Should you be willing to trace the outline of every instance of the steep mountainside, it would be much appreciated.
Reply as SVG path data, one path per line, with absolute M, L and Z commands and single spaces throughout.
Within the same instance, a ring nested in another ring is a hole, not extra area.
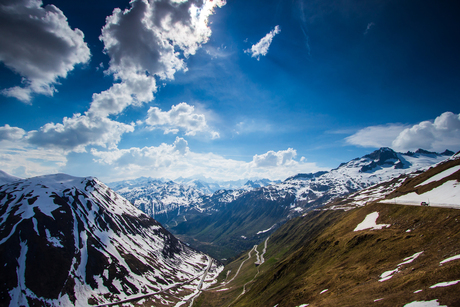
M 460 184 L 460 154 L 456 156 L 422 172 L 418 172 L 397 180 L 391 180 L 332 203 L 324 208 L 315 210 L 287 222 L 258 247 L 253 249 L 225 267 L 219 278 L 221 283 L 202 293 L 195 306 L 281 306 L 285 307 L 308 306 L 460 306 L 460 206 L 457 195 Z M 411 194 L 422 195 L 443 186 L 443 199 L 448 199 L 449 203 L 437 203 L 439 207 L 415 205 L 398 204 L 398 197 Z M 388 198 L 388 203 L 371 200 L 377 198 Z
M 239 194 L 233 200 L 223 203 L 209 199 L 205 201 L 207 210 L 196 210 L 192 207 L 181 212 L 181 216 L 176 216 L 165 224 L 173 233 L 192 245 L 203 250 L 220 259 L 234 256 L 263 239 L 287 220 L 319 207 L 332 200 L 360 190 L 385 180 L 404 175 L 421 168 L 428 167 L 449 157 L 453 153 L 447 151 L 442 154 L 432 153 L 421 150 L 414 153 L 400 154 L 388 148 L 382 148 L 370 154 L 343 164 L 327 173 L 305 174 L 291 178 L 279 184 L 264 187 Z
M 0 297 L 1 306 L 85 306 L 112 302 L 144 296 L 143 300 L 157 306 L 172 306 L 181 301 L 186 301 L 210 284 L 220 269 L 219 265 L 207 255 L 191 249 L 179 241 L 154 220 L 133 206 L 95 178 L 77 178 L 62 174 L 57 174 L 16 181 L 0 186 Z

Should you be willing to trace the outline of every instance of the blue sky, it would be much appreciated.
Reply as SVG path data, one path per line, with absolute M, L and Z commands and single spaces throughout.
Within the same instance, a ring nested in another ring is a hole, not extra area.
M 201 175 L 219 180 L 257 177 L 284 179 L 297 173 L 329 169 L 384 145 L 403 152 L 420 148 L 436 151 L 460 150 L 460 19 L 460 5 L 453 1 L 313 1 L 299 0 L 229 1 L 141 0 L 126 1 L 2 0 L 0 6 L 0 106 L 0 169 L 20 177 L 62 172 L 77 176 L 95 176 L 106 182 L 143 176 L 174 178 Z

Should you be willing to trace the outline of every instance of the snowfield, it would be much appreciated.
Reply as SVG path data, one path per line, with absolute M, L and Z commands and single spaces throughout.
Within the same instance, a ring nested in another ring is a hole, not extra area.
M 427 192 L 422 194 L 418 194 L 414 192 L 394 198 L 390 199 L 382 200 L 381 203 L 392 203 L 410 205 L 419 205 L 423 202 L 427 202 L 430 206 L 442 207 L 446 207 L 451 208 L 460 209 L 460 183 L 455 180 L 450 180 L 439 186 Z

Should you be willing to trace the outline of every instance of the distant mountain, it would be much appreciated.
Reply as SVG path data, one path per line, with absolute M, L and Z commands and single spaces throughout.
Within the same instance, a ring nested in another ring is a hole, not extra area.
M 183 212 L 191 207 L 200 206 L 206 194 L 200 190 L 192 186 L 176 183 L 172 181 L 165 181 L 148 178 L 144 180 L 139 179 L 134 182 L 129 181 L 112 184 L 116 189 L 119 194 L 128 200 L 136 207 L 163 224 L 167 223 L 173 218 L 180 216 L 180 212 Z
M 155 221 L 95 178 L 77 178 L 62 174 L 57 174 L 16 181 L 0 186 L 0 296 L 2 306 L 84 306 L 109 303 L 143 297 L 143 301 L 155 306 L 162 305 L 165 299 L 173 303 L 184 303 L 212 282 L 222 268 L 208 256 L 190 248 L 178 240 Z
M 267 179 L 256 179 L 254 180 L 249 180 L 240 188 L 247 190 L 257 189 L 263 187 L 275 184 L 282 182 L 278 180 L 274 181 Z
M 1 185 L 12 182 L 18 180 L 22 179 L 21 178 L 10 175 L 5 172 L 0 170 L 0 185 Z
M 294 176 L 292 176 L 286 179 L 285 181 L 298 180 L 309 180 L 315 178 L 316 178 L 327 173 L 327 171 L 318 171 L 320 172 L 312 173 L 300 173 Z
M 142 177 L 137 179 L 114 182 L 109 184 L 115 191 L 130 201 L 138 208 L 163 224 L 176 223 L 184 220 L 182 216 L 184 212 L 195 209 L 203 213 L 208 210 L 214 210 L 215 204 L 221 205 L 229 202 L 247 191 L 277 183 L 280 181 L 273 181 L 266 179 L 260 179 L 248 180 L 243 184 L 244 180 L 238 181 L 230 181 L 217 183 L 207 182 L 203 182 L 204 179 L 191 178 L 185 179 L 180 177 L 174 181 Z M 220 185 L 237 187 L 237 189 L 223 189 Z M 207 180 L 212 181 L 208 178 L 204 178 Z
M 344 306 L 460 306 L 460 204 L 460 153 L 437 164 L 415 172 L 402 174 L 397 177 L 335 200 L 328 205 L 304 214 L 285 223 L 264 242 L 244 253 L 224 268 L 222 275 L 228 276 L 223 282 L 205 292 L 197 299 L 205 306 Z M 386 151 L 380 155 L 376 153 L 374 161 L 393 159 L 390 152 Z M 421 201 L 430 196 L 430 205 L 422 206 Z M 418 152 L 426 157 L 427 153 Z

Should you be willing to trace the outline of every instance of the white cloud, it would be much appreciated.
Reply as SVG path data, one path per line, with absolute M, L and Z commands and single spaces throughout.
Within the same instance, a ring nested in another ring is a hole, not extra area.
M 415 150 L 419 148 L 428 150 L 441 151 L 446 149 L 455 150 L 460 150 L 460 114 L 455 114 L 451 112 L 445 112 L 436 118 L 433 122 L 429 121 L 425 121 L 406 129 L 399 134 L 397 138 L 393 141 L 392 146 L 397 150 L 403 151 L 408 150 Z
M 255 155 L 252 162 L 254 163 L 256 167 L 273 167 L 289 165 L 289 164 L 296 163 L 293 159 L 297 154 L 295 150 L 289 147 L 287 150 L 275 152 L 273 151 L 268 151 L 267 153 L 260 155 Z
M 22 138 L 25 134 L 25 132 L 23 129 L 16 127 L 12 127 L 7 124 L 4 125 L 6 126 L 0 127 L 0 141 L 5 140 L 18 140 Z
M 163 143 L 156 147 L 151 147 L 123 149 L 118 149 L 104 152 L 93 149 L 91 151 L 94 156 L 98 158 L 97 162 L 108 164 L 118 167 L 125 167 L 137 169 L 147 167 L 151 169 L 157 169 L 168 168 L 171 164 L 179 162 L 181 156 L 185 155 L 189 150 L 187 141 L 182 138 L 176 137 L 175 142 L 171 145 Z
M 296 151 L 292 149 L 276 152 L 270 151 L 265 154 L 254 156 L 252 161 L 248 162 L 231 159 L 212 153 L 198 153 L 191 151 L 186 140 L 177 137 L 175 142 L 170 145 L 164 143 L 157 147 L 132 148 L 128 149 L 116 149 L 108 151 L 100 151 L 93 149 L 92 153 L 96 158 L 96 162 L 109 166 L 111 170 L 111 181 L 119 179 L 134 178 L 145 176 L 176 178 L 180 176 L 187 177 L 200 174 L 218 180 L 227 180 L 256 177 L 275 179 L 284 179 L 295 174 L 313 172 L 323 170 L 314 163 L 307 163 L 303 156 L 299 161 L 294 160 Z
M 408 127 L 407 125 L 397 124 L 389 124 L 387 125 L 371 126 L 360 130 L 354 134 L 346 138 L 346 142 L 350 144 L 365 147 L 377 148 L 384 147 L 391 147 L 392 143 L 395 139 L 402 131 Z
M 208 25 L 208 18 L 213 13 L 215 8 L 225 5 L 225 0 L 212 1 L 208 0 L 202 1 L 198 0 L 186 1 L 159 0 L 155 1 L 139 0 L 133 0 L 130 8 L 123 11 L 117 8 L 108 18 L 100 37 L 104 44 L 106 53 L 110 56 L 110 60 L 108 72 L 114 74 L 115 79 L 121 81 L 106 91 L 92 96 L 93 100 L 89 113 L 101 116 L 119 113 L 128 106 L 132 104 L 139 104 L 150 101 L 154 98 L 153 93 L 157 90 L 156 79 L 173 79 L 175 72 L 187 69 L 184 59 L 193 54 L 210 38 L 211 31 Z
M 19 177 L 26 178 L 45 174 L 56 173 L 67 163 L 66 153 L 60 150 L 52 149 L 45 149 L 29 145 L 25 139 L 21 140 L 13 140 L 15 141 L 5 140 L 0 141 L 0 169 Z
M 72 30 L 69 25 L 66 17 L 60 9 L 53 5 L 42 7 L 43 3 L 39 0 L 16 0 L 14 1 L 3 1 L 0 7 L 0 60 L 8 67 L 23 77 L 23 86 L 17 86 L 3 90 L 2 94 L 16 98 L 24 102 L 31 102 L 33 92 L 52 96 L 56 90 L 54 86 L 58 82 L 58 78 L 65 78 L 68 72 L 74 69 L 75 65 L 88 62 L 90 58 L 90 51 L 85 42 L 83 32 L 78 29 Z
M 134 124 L 128 125 L 105 118 L 101 118 L 78 114 L 74 114 L 72 118 L 65 117 L 62 124 L 47 123 L 37 131 L 30 131 L 27 136 L 27 141 L 33 145 L 48 148 L 57 148 L 66 151 L 84 152 L 87 145 L 96 145 L 104 147 L 114 148 L 120 140 L 122 134 L 134 131 Z
M 460 114 L 455 114 L 451 112 L 445 112 L 439 116 L 433 121 L 424 121 L 412 126 L 397 124 L 391 124 L 383 126 L 373 126 L 362 129 L 356 133 L 346 138 L 346 140 L 349 144 L 367 147 L 391 147 L 398 151 L 416 150 L 420 148 L 427 150 L 438 151 L 443 151 L 446 149 L 455 150 L 460 150 Z
M 206 119 L 204 114 L 199 114 L 195 112 L 195 107 L 183 102 L 177 105 L 173 105 L 170 110 L 165 112 L 160 110 L 158 107 L 151 107 L 148 111 L 148 116 L 145 122 L 153 129 L 159 128 L 164 130 L 165 134 L 170 133 L 176 134 L 179 132 L 179 128 L 185 130 L 185 134 L 193 136 L 197 133 L 207 133 L 213 138 L 218 138 L 219 134 L 211 129 L 207 124 Z
M 278 25 L 274 27 L 274 29 L 264 36 L 258 43 L 254 45 L 249 49 L 245 50 L 246 53 L 250 53 L 252 57 L 254 57 L 258 59 L 256 60 L 260 60 L 260 56 L 265 56 L 268 52 L 268 50 L 270 46 L 275 35 L 279 33 L 281 31 Z

